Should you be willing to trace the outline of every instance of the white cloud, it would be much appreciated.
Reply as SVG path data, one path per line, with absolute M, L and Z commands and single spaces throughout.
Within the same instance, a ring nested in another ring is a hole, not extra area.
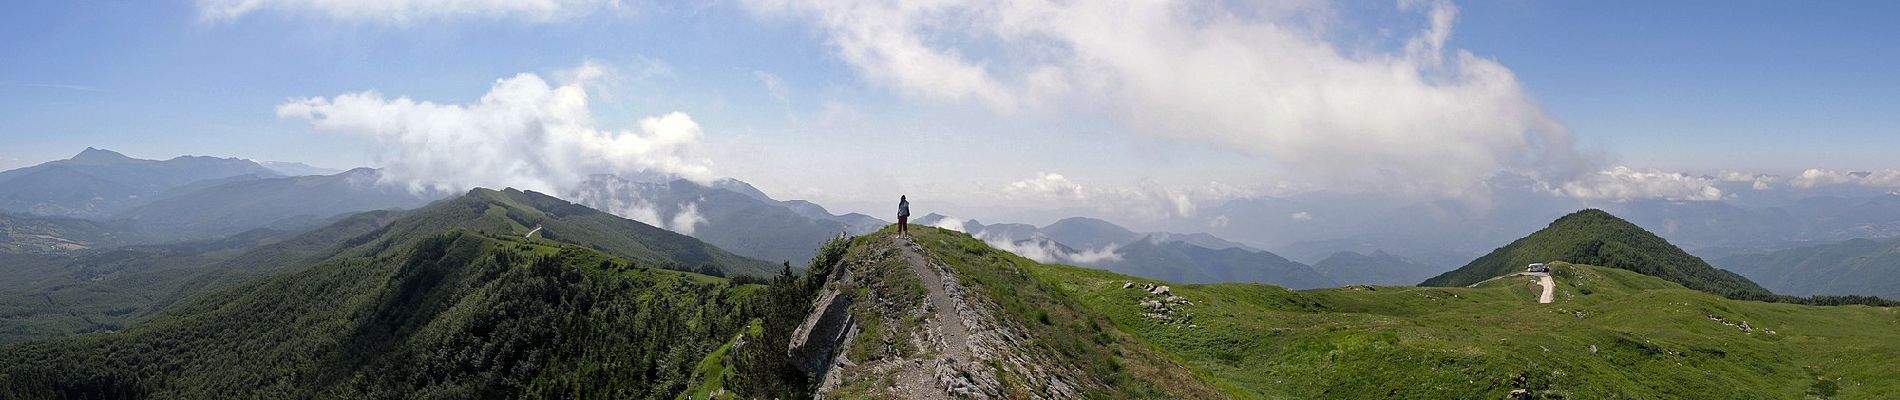
M 1067 254 L 1062 261 L 1077 265 L 1095 265 L 1108 262 L 1120 261 L 1122 258 L 1118 252 L 1119 246 L 1112 245 L 1097 249 L 1081 250 L 1075 253 Z
M 291 100 L 277 107 L 279 118 L 307 120 L 315 130 L 362 136 L 376 141 L 376 160 L 385 166 L 384 180 L 404 185 L 414 191 L 458 192 L 475 187 L 511 187 L 555 194 L 566 193 L 591 174 L 666 174 L 702 180 L 711 178 L 710 163 L 697 155 L 702 133 L 698 124 L 686 114 L 675 112 L 641 120 L 636 130 L 607 130 L 595 126 L 582 80 L 554 87 L 535 74 L 524 73 L 497 81 L 477 103 L 464 105 L 435 103 L 402 97 L 391 99 L 375 91 L 344 94 L 331 98 L 316 97 Z M 599 72 L 581 72 L 578 77 Z
M 1096 249 L 1077 250 L 1064 248 L 1056 243 L 1045 238 L 1013 238 L 989 232 L 977 232 L 973 235 L 992 247 L 1043 263 L 1056 263 L 1087 266 L 1094 266 L 1104 263 L 1118 261 L 1122 258 L 1118 252 L 1119 246 L 1111 245 Z
M 1639 170 L 1619 165 L 1611 170 L 1565 183 L 1556 188 L 1555 192 L 1574 198 L 1588 200 L 1603 200 L 1619 202 L 1644 199 L 1663 199 L 1675 201 L 1708 201 L 1721 200 L 1728 197 L 1716 184 L 1719 178 L 1647 169 Z
M 966 230 L 966 220 L 953 217 L 946 216 L 931 226 L 954 231 L 968 233 Z
M 200 18 L 208 20 L 232 20 L 254 12 L 270 9 L 288 12 L 300 12 L 321 14 L 339 20 L 353 20 L 400 24 L 418 20 L 459 17 L 515 18 L 538 22 L 548 22 L 583 15 L 604 9 L 619 8 L 621 0 L 196 0 Z
M 753 70 L 753 76 L 762 83 L 770 96 L 782 104 L 789 104 L 790 90 L 789 86 L 777 75 L 765 71 Z
M 1218 182 L 1208 182 L 1202 185 L 1168 186 L 1144 179 L 1131 184 L 1098 186 L 1088 186 L 1078 183 L 1059 173 L 1039 172 L 1032 177 L 1003 185 L 999 194 L 1006 199 L 1043 202 L 1061 206 L 1083 205 L 1100 211 L 1148 221 L 1158 221 L 1174 217 L 1188 217 L 1196 214 L 1199 204 L 1211 201 L 1220 201 L 1257 195 L 1259 191 L 1252 188 Z M 1079 204 L 1075 202 L 1084 200 L 1088 202 Z
M 1565 127 L 1546 114 L 1503 63 L 1447 46 L 1458 10 L 1444 1 L 1407 1 L 1400 9 L 1421 14 L 1429 26 L 1404 36 L 1403 49 L 1344 48 L 1329 41 L 1322 15 L 1333 14 L 1303 3 L 1258 5 L 1266 10 L 1234 10 L 1231 3 L 1114 1 L 892 0 L 752 0 L 745 3 L 759 15 L 808 19 L 826 35 L 841 58 L 869 80 L 918 98 L 981 104 L 1003 113 L 1058 107 L 1104 112 L 1135 133 L 1156 137 L 1199 141 L 1266 157 L 1292 172 L 1318 180 L 1399 193 L 1463 196 L 1481 195 L 1483 179 L 1502 171 L 1520 172 L 1549 180 L 1563 180 L 1593 167 L 1575 152 Z
M 1752 174 L 1733 171 L 1724 171 L 1717 175 L 1717 179 L 1724 182 L 1749 183 L 1752 190 L 1763 191 L 1773 189 L 1775 185 L 1787 180 L 1780 176 L 1765 174 Z
M 658 193 L 664 192 L 666 183 L 646 183 L 633 181 L 624 176 L 596 175 L 573 188 L 562 192 L 563 197 L 592 208 L 652 226 L 692 236 L 699 227 L 708 224 L 708 220 L 699 212 L 698 203 L 690 200 L 674 205 L 670 218 L 660 204 L 673 204 L 660 199 Z
M 1062 175 L 1057 173 L 1038 172 L 1035 177 L 1010 183 L 1003 189 L 1005 194 L 1017 198 L 1053 199 L 1064 200 L 1078 200 L 1088 198 L 1082 186 L 1071 181 Z
M 1855 171 L 1847 172 L 1828 169 L 1815 168 L 1806 170 L 1790 180 L 1791 185 L 1798 188 L 1812 188 L 1833 185 L 1845 185 L 1884 188 L 1900 188 L 1900 170 Z
M 679 211 L 671 218 L 670 223 L 665 226 L 665 228 L 685 235 L 693 235 L 697 226 L 706 224 L 707 222 L 705 218 L 699 214 L 697 204 L 693 203 L 688 203 L 679 207 Z
M 1313 215 L 1308 212 L 1302 211 L 1300 212 L 1296 212 L 1289 215 L 1289 218 L 1296 221 L 1309 221 L 1313 219 Z

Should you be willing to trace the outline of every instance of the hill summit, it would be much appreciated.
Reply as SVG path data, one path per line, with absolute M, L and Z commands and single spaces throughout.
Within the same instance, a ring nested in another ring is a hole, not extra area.
M 1736 299 L 1766 300 L 1774 297 L 1770 291 L 1742 276 L 1726 270 L 1718 269 L 1641 227 L 1601 210 L 1586 209 L 1559 218 L 1545 228 L 1497 249 L 1462 267 L 1424 281 L 1420 286 L 1464 286 L 1518 270 L 1531 263 L 1558 261 L 1611 267 L 1658 277 L 1697 290 Z

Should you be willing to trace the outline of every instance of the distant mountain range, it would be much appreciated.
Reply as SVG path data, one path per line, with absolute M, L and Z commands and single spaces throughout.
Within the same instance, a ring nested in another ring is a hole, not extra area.
M 259 228 L 298 230 L 318 226 L 342 215 L 369 210 L 414 208 L 449 194 L 419 193 L 382 181 L 380 170 L 361 168 L 339 172 L 292 162 L 255 162 L 243 159 L 186 156 L 164 161 L 134 159 L 112 151 L 89 148 L 72 158 L 0 173 L 0 208 L 19 221 L 34 221 L 33 225 L 12 224 L 5 230 L 23 239 L 9 242 L 9 246 L 47 249 L 211 239 Z M 693 236 L 747 256 L 802 265 L 819 244 L 840 234 L 857 235 L 877 230 L 889 223 L 863 214 L 834 215 L 820 205 L 802 200 L 777 201 L 743 181 L 726 179 L 705 183 L 655 176 L 635 176 L 648 182 L 601 174 L 566 196 L 600 209 Z M 71 233 L 71 240 L 42 235 L 26 242 L 28 231 Z M 50 217 L 76 217 L 99 221 L 81 229 L 81 223 L 55 220 Z
M 1490 237 L 1513 237 L 1537 228 L 1529 223 L 1564 205 L 1525 194 L 1482 209 L 1449 202 L 1406 204 L 1342 194 L 1317 193 L 1287 198 L 1236 199 L 1201 211 L 1205 220 L 1181 230 L 1196 233 L 1140 232 L 1097 218 L 1065 218 L 1044 226 L 957 220 L 932 213 L 913 222 L 967 231 L 999 247 L 1038 260 L 1079 265 L 1180 282 L 1259 281 L 1299 288 L 1359 283 L 1390 285 L 1413 283 L 1478 257 L 1474 249 Z M 216 239 L 258 229 L 296 232 L 321 226 L 358 211 L 416 208 L 447 194 L 418 194 L 383 182 L 379 170 L 361 168 L 338 172 L 294 162 L 257 162 L 235 158 L 185 156 L 164 160 L 141 160 L 108 150 L 88 148 L 71 158 L 0 173 L 0 234 L 7 235 L 0 251 L 43 252 Z M 1798 259 L 1801 251 L 1764 255 L 1769 252 L 1863 237 L 1878 238 L 1900 233 L 1900 195 L 1839 191 L 1773 201 L 1733 202 L 1632 201 L 1610 205 L 1609 211 L 1631 217 L 1626 222 L 1657 237 L 1690 243 L 1695 254 L 1718 256 L 1749 276 L 1765 276 L 1769 287 L 1796 294 L 1893 294 L 1845 283 L 1821 283 L 1788 270 L 1860 269 L 1863 258 L 1809 249 L 1827 256 L 1814 260 Z M 669 177 L 600 175 L 562 197 L 621 216 L 698 238 L 744 257 L 803 265 L 813 251 L 828 238 L 873 232 L 889 222 L 863 214 L 836 214 L 808 200 L 777 200 L 745 182 L 732 179 L 698 182 Z M 1473 221 L 1473 230 L 1449 236 L 1442 231 Z M 1249 239 L 1245 242 L 1228 239 L 1228 233 Z
M 265 178 L 249 175 L 208 182 L 203 188 L 189 186 L 154 196 L 149 203 L 112 215 L 113 218 L 128 220 L 147 232 L 160 233 L 180 239 L 210 238 L 257 228 L 299 229 L 314 226 L 341 214 L 380 209 L 405 209 L 421 206 L 439 197 L 421 195 L 400 187 L 378 183 L 380 172 L 374 169 L 360 168 L 336 174 Z
M 332 175 L 345 172 L 345 170 L 330 168 L 318 167 L 296 162 L 268 161 L 262 161 L 259 164 L 284 176 Z
M 1704 201 L 1677 201 L 1658 199 L 1582 200 L 1554 194 L 1530 180 L 1501 177 L 1488 182 L 1489 201 L 1417 200 L 1376 193 L 1313 192 L 1277 197 L 1250 197 L 1195 203 L 1194 213 L 1146 221 L 1121 221 L 1143 230 L 1201 232 L 1265 249 L 1298 261 L 1313 263 L 1343 250 L 1364 254 L 1380 250 L 1436 265 L 1461 265 L 1504 243 L 1542 228 L 1542 224 L 1579 209 L 1594 208 L 1610 212 L 1676 244 L 1693 254 L 1707 258 L 1778 250 L 1824 242 L 1900 236 L 1900 194 L 1889 187 L 1845 185 L 1801 187 L 1789 183 L 1756 189 L 1746 182 L 1720 184 L 1724 199 Z
M 201 181 L 241 176 L 276 177 L 283 175 L 255 163 L 244 159 L 183 156 L 164 161 L 135 159 L 107 150 L 88 148 L 69 159 L 53 161 L 34 166 L 0 172 L 0 210 L 40 215 L 96 218 L 103 217 L 149 202 L 151 197 L 174 188 Z
M 1715 265 L 1732 270 L 1758 282 L 1775 292 L 1800 296 L 1821 295 L 1861 295 L 1900 298 L 1900 237 L 1880 240 L 1854 239 L 1841 242 L 1788 249 L 1768 253 L 1731 255 L 1713 261 Z
M 1379 251 L 1369 257 L 1347 252 L 1337 254 L 1320 265 L 1310 265 L 1288 259 L 1273 253 L 1204 233 L 1139 233 L 1105 220 L 1081 217 L 1066 218 L 1042 227 L 1024 224 L 984 224 L 975 220 L 961 220 L 932 213 L 916 220 L 919 225 L 944 227 L 969 233 L 995 247 L 1043 262 L 1062 263 L 1103 269 L 1136 276 L 1185 283 L 1245 282 L 1269 283 L 1299 289 L 1329 287 L 1350 283 L 1397 285 L 1409 285 L 1444 269 Z
M 626 217 L 687 234 L 744 256 L 802 266 L 823 242 L 841 235 L 860 235 L 882 228 L 887 222 L 861 214 L 834 215 L 819 205 L 801 200 L 777 201 L 744 182 L 729 178 L 705 184 L 683 179 L 660 182 L 643 182 L 603 175 L 590 178 L 572 197 L 581 203 Z
M 1374 250 L 1368 254 L 1346 251 L 1333 254 L 1313 264 L 1313 268 L 1334 282 L 1341 284 L 1355 284 L 1397 286 L 1406 286 L 1413 285 L 1445 271 L 1444 267 L 1424 263 L 1408 258 L 1378 250 Z
M 137 159 L 107 150 L 89 148 L 74 157 L 0 173 L 0 203 L 19 220 L 37 220 L 42 225 L 58 223 L 52 218 L 85 218 L 95 221 L 92 233 L 73 229 L 62 230 L 73 241 L 64 247 L 79 248 L 142 243 L 169 243 L 217 238 L 259 228 L 298 230 L 315 227 L 345 214 L 370 210 L 417 207 L 444 196 L 419 194 L 391 185 L 379 184 L 380 171 L 363 168 L 326 175 L 301 175 L 322 170 L 295 163 L 271 163 L 270 167 L 244 159 L 184 156 L 162 161 Z M 101 240 L 88 239 L 88 235 L 111 239 Z

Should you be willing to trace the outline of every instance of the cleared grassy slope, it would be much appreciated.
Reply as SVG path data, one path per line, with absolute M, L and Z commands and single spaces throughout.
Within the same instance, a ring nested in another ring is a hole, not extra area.
M 1536 305 L 1537 288 L 1527 276 L 1484 281 L 1473 288 L 1383 287 L 1356 286 L 1295 292 L 1272 286 L 1248 284 L 1175 285 L 1172 291 L 1194 303 L 1180 310 L 1193 315 L 1192 324 L 1163 323 L 1141 316 L 1145 292 L 1122 288 L 1126 281 L 1152 282 L 1097 270 L 1057 265 L 1034 265 L 1027 271 L 1095 311 L 1110 317 L 1120 329 L 1183 360 L 1237 398 L 1498 398 L 1519 387 L 1550 398 L 1887 398 L 1900 397 L 1900 383 L 1890 373 L 1900 369 L 1900 314 L 1893 309 L 1859 306 L 1821 307 L 1731 300 L 1625 270 L 1558 263 L 1556 303 Z M 1747 321 L 1752 331 L 1739 329 L 1739 321 Z

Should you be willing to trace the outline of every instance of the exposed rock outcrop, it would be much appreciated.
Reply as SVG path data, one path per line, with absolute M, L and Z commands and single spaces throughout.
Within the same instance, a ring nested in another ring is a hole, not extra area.
M 830 371 L 844 366 L 850 362 L 842 356 L 858 330 L 856 318 L 849 310 L 853 294 L 841 289 L 849 287 L 853 276 L 848 268 L 834 268 L 823 292 L 814 301 L 812 312 L 794 332 L 790 342 L 789 356 L 803 372 L 817 376 L 832 377 Z M 835 385 L 835 380 L 823 379 L 818 383 L 821 391 Z

